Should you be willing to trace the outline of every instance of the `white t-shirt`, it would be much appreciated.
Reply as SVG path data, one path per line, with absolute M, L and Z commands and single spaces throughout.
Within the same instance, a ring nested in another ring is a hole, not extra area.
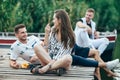
M 11 55 L 10 54 L 10 59 L 15 60 L 17 60 L 18 57 L 20 57 L 29 62 L 31 58 L 31 57 L 35 55 L 34 49 L 33 49 L 36 44 L 40 45 L 40 39 L 34 36 L 31 36 L 27 38 L 27 43 L 25 44 L 22 43 L 18 40 L 11 45 L 10 51 Z

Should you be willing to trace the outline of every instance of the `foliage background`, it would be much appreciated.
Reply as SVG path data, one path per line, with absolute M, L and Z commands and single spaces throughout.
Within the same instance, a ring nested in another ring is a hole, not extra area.
M 97 29 L 100 31 L 107 31 L 105 30 L 111 31 L 115 29 L 117 29 L 119 33 L 120 31 L 120 26 L 119 28 L 120 22 L 119 24 L 120 16 L 120 7 L 119 9 L 120 0 L 0 0 L 0 32 L 8 31 L 9 32 L 13 32 L 14 27 L 15 25 L 20 23 L 24 23 L 27 27 L 28 32 L 44 32 L 44 28 L 48 22 L 50 22 L 52 19 L 53 14 L 54 10 L 59 9 L 65 9 L 68 13 L 71 19 L 71 21 L 73 28 L 74 29 L 76 21 L 79 18 L 84 17 L 84 16 L 86 9 L 90 7 L 95 9 L 96 12 L 94 20 L 97 24 Z

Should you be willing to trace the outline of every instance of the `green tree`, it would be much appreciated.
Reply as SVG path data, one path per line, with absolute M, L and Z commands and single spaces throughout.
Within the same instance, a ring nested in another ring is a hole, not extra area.
M 91 7 L 95 9 L 96 13 L 95 17 L 94 19 L 97 24 L 97 29 L 101 31 L 106 31 L 106 29 L 110 30 L 111 31 L 114 29 L 118 29 L 116 30 L 120 31 L 119 24 L 120 14 L 119 4 L 120 2 L 119 0 L 99 0 L 1 0 L 0 3 L 0 31 L 5 31 L 3 30 L 7 29 L 7 31 L 13 31 L 13 29 L 16 24 L 23 23 L 26 25 L 29 32 L 44 32 L 44 28 L 48 22 L 50 22 L 52 19 L 53 14 L 54 10 L 59 9 L 65 9 L 68 13 L 70 17 L 73 28 L 75 27 L 76 20 L 79 18 L 84 17 L 85 12 L 87 8 Z

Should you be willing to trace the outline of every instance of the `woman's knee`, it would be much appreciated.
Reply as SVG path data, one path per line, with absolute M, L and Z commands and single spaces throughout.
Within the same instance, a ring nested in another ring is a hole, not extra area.
M 65 64 L 69 64 L 68 65 L 72 63 L 72 56 L 70 55 L 66 55 L 65 54 L 64 59 Z

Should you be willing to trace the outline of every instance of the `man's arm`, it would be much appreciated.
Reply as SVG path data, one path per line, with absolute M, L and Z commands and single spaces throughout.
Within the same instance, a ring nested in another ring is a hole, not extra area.
M 86 29 L 88 33 L 88 34 L 92 34 L 92 30 L 89 26 L 84 24 L 80 21 L 79 20 L 76 24 L 76 26 L 80 27 L 81 28 L 86 28 Z
M 21 68 L 21 65 L 16 62 L 16 60 L 10 60 L 10 66 L 13 68 L 17 69 Z

